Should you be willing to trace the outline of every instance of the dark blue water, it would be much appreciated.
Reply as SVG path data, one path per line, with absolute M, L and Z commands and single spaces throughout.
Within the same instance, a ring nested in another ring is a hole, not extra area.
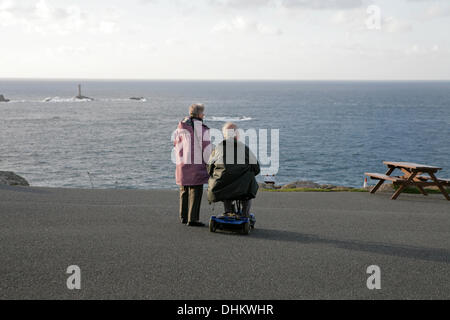
M 0 104 L 0 170 L 11 170 L 23 175 L 33 185 L 63 187 L 90 187 L 89 172 L 95 187 L 110 188 L 174 188 L 174 165 L 171 161 L 171 134 L 191 103 L 202 102 L 206 104 L 207 124 L 212 128 L 221 128 L 224 120 L 245 119 L 236 123 L 243 129 L 280 129 L 280 166 L 276 181 L 281 183 L 299 180 L 309 180 L 340 185 L 362 186 L 364 171 L 384 172 L 383 160 L 417 162 L 444 167 L 438 176 L 450 178 L 450 82 L 293 82 L 147 81 L 83 81 L 84 95 L 96 98 L 91 102 L 76 102 L 72 98 L 76 93 L 76 81 L 22 81 L 0 80 L 0 93 L 13 101 Z M 146 101 L 129 101 L 130 96 L 145 96 Z M 47 97 L 53 98 L 51 102 L 42 102 Z

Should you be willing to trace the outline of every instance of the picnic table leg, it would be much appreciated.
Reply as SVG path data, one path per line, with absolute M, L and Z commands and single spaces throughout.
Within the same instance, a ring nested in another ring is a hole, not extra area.
M 422 186 L 418 185 L 416 185 L 416 186 L 423 195 L 427 196 L 428 194 L 424 189 Z
M 382 180 L 382 178 L 370 192 L 371 194 L 375 193 L 384 182 L 386 180 Z M 394 167 L 390 167 L 388 171 L 387 170 L 386 175 L 390 176 L 390 175 L 395 169 Z
M 440 182 L 438 180 L 435 175 L 431 172 L 429 172 L 429 174 L 432 179 L 436 184 L 446 199 L 450 201 L 450 198 L 447 192 Z
M 391 198 L 392 200 L 396 200 L 403 190 L 407 185 L 411 184 L 411 180 L 412 182 L 414 178 L 418 173 L 419 172 L 413 172 L 408 178 L 406 181 L 404 181 L 393 195 Z
M 405 179 L 406 178 L 410 178 L 408 177 L 413 173 L 412 171 L 405 168 L 403 168 L 401 169 L 404 174 Z M 417 184 L 413 181 L 414 184 L 423 195 L 427 196 L 428 194 L 424 189 L 423 187 Z M 421 173 L 422 172 L 417 172 L 417 174 Z

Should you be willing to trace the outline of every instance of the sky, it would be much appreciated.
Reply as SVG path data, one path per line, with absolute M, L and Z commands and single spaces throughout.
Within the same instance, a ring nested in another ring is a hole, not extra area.
M 450 80 L 450 1 L 444 0 L 178 0 L 0 0 L 0 78 L 152 79 L 192 79 L 323 80 Z

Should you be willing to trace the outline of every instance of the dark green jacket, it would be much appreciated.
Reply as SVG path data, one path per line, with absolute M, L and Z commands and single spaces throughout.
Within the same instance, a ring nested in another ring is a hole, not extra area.
M 258 185 L 255 176 L 260 173 L 260 167 L 256 158 L 246 145 L 241 142 L 234 140 L 234 145 L 229 145 L 233 140 L 224 140 L 215 148 L 210 157 L 207 168 L 210 177 L 208 183 L 208 201 L 215 202 L 226 200 L 243 200 L 255 198 L 258 189 Z M 234 159 L 227 159 L 227 149 L 229 149 L 233 146 L 234 154 Z

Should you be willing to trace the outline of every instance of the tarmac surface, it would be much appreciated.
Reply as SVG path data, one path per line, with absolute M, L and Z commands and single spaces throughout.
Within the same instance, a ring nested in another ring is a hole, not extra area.
M 389 200 L 390 194 L 348 193 L 288 193 L 260 192 L 253 202 L 253 211 L 257 217 L 256 229 L 248 236 L 224 232 L 210 233 L 207 227 L 188 227 L 180 223 L 178 217 L 178 192 L 169 190 L 99 190 L 0 186 L 0 299 L 450 299 L 450 203 L 440 195 L 429 196 L 402 194 L 397 201 Z M 81 290 L 69 290 L 66 285 L 67 267 L 75 264 L 81 269 Z M 376 264 L 381 270 L 381 289 L 369 290 L 366 283 L 369 275 L 366 268 Z M 222 204 L 209 205 L 204 195 L 201 216 L 202 221 L 207 223 L 211 215 L 222 213 Z

